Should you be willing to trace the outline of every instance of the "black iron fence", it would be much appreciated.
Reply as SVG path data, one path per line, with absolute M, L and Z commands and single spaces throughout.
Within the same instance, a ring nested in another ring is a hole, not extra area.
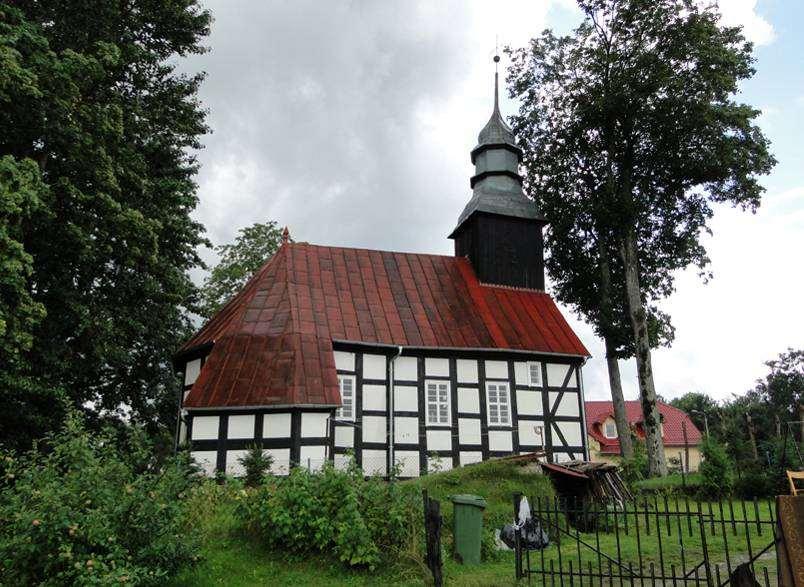
M 776 520 L 775 503 L 771 500 L 703 502 L 677 497 L 656 497 L 612 504 L 586 503 L 572 499 L 530 499 L 530 508 L 533 517 L 549 535 L 552 543 L 545 549 L 530 551 L 518 545 L 516 549 L 516 578 L 538 579 L 545 585 L 653 586 L 660 585 L 687 586 L 691 585 L 724 586 L 739 577 L 745 580 L 753 576 L 759 584 L 768 587 L 776 585 Z M 521 495 L 514 497 L 514 512 L 519 512 Z

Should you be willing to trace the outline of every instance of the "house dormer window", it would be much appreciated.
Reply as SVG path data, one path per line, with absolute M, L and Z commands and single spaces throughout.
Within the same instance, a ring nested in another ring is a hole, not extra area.
M 354 402 L 355 379 L 354 376 L 340 375 L 338 377 L 342 405 L 337 411 L 336 419 L 354 421 L 355 417 Z
M 528 362 L 528 381 L 530 387 L 542 387 L 542 379 L 541 362 Z
M 615 422 L 610 420 L 605 422 L 604 429 L 604 434 L 606 438 L 612 439 L 617 438 L 617 433 L 616 426 Z

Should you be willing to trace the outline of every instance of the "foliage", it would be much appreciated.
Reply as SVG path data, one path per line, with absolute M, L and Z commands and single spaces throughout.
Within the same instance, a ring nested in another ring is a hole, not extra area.
M 652 492 L 670 494 L 686 493 L 691 494 L 697 493 L 697 489 L 701 481 L 701 476 L 697 473 L 686 474 L 674 473 L 664 477 L 657 477 L 641 480 L 632 484 L 631 488 L 642 493 Z
M 264 483 L 266 474 L 269 474 L 274 461 L 273 456 L 265 452 L 259 444 L 255 444 L 250 447 L 245 455 L 239 458 L 239 463 L 245 468 L 244 482 L 247 487 L 258 487 Z
M 183 500 L 196 483 L 196 472 L 185 455 L 160 463 L 153 459 L 151 449 L 140 429 L 129 429 L 125 451 L 121 451 L 108 433 L 96 434 L 88 432 L 79 417 L 71 412 L 63 430 L 47 439 L 47 449 L 39 447 L 17 458 L 8 455 L 4 464 L 5 482 L 0 488 L 0 583 L 10 585 L 37 584 L 60 585 L 124 583 L 138 585 L 159 585 L 197 559 L 198 543 L 195 529 L 187 524 Z
M 234 242 L 216 247 L 215 251 L 220 256 L 220 260 L 204 283 L 201 292 L 200 314 L 206 318 L 210 318 L 232 297 L 239 292 L 256 271 L 273 255 L 282 243 L 282 231 L 274 220 L 267 223 L 256 223 L 248 227 L 240 229 Z
M 722 445 L 712 438 L 706 438 L 701 445 L 702 460 L 699 470 L 701 481 L 699 488 L 699 496 L 708 499 L 718 498 L 730 494 L 734 483 L 734 476 L 733 465 Z
M 374 478 L 364 478 L 362 471 L 353 466 L 346 471 L 338 471 L 330 464 L 326 464 L 320 472 L 310 472 L 303 468 L 294 468 L 287 478 L 272 478 L 270 482 L 251 492 L 246 492 L 237 510 L 238 517 L 244 526 L 258 535 L 268 547 L 298 553 L 318 552 L 323 553 L 331 552 L 349 566 L 362 566 L 374 569 L 405 542 L 417 517 L 419 503 L 408 487 Z
M 762 189 L 756 176 L 769 172 L 775 161 L 769 153 L 767 141 L 754 122 L 760 111 L 733 100 L 740 81 L 753 76 L 751 48 L 738 28 L 721 27 L 716 6 L 685 0 L 578 0 L 585 19 L 571 36 L 557 37 L 548 30 L 527 47 L 512 52 L 511 94 L 522 102 L 513 124 L 523 146 L 527 188 L 549 221 L 545 239 L 550 254 L 546 262 L 559 297 L 596 323 L 601 336 L 616 336 L 619 344 L 631 325 L 631 351 L 636 357 L 652 473 L 665 473 L 650 356 L 653 305 L 672 291 L 677 270 L 694 264 L 704 273 L 709 262 L 699 236 L 708 231 L 714 203 L 726 202 L 753 210 L 758 206 Z M 607 273 L 612 277 L 609 292 L 602 291 L 601 276 Z M 613 329 L 601 328 L 601 313 L 607 312 Z M 603 294 L 610 295 L 611 304 L 601 303 Z
M 698 392 L 688 392 L 682 396 L 675 398 L 667 403 L 685 412 L 693 422 L 700 432 L 705 432 L 707 421 L 711 433 L 717 434 L 717 432 L 721 427 L 721 414 L 717 402 L 709 396 L 704 393 Z
M 50 0 L 24 0 L 0 5 L 0 259 L 0 360 L 3 364 L 2 385 L 7 394 L 0 414 L 3 444 L 22 449 L 48 431 L 58 429 L 63 417 L 58 398 L 66 398 L 76 409 L 91 406 L 98 415 L 149 424 L 152 432 L 158 422 L 172 429 L 178 387 L 167 359 L 190 330 L 186 310 L 192 307 L 195 289 L 186 271 L 201 264 L 195 249 L 204 242 L 201 225 L 189 217 L 197 202 L 194 151 L 207 127 L 196 95 L 203 76 L 176 73 L 180 57 L 203 51 L 199 41 L 208 33 L 211 16 L 193 0 L 123 3 L 89 0 L 80 4 Z
M 650 474 L 648 463 L 647 453 L 644 441 L 635 438 L 633 445 L 634 452 L 632 458 L 621 458 L 620 461 L 621 474 L 624 480 L 627 484 L 632 485 L 640 481 L 648 478 Z

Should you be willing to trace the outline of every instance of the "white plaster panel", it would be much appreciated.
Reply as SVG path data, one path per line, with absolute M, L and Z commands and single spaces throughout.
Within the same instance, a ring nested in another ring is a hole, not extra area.
M 459 455 L 459 461 L 461 466 L 482 462 L 482 452 L 478 451 L 462 451 Z
M 548 386 L 554 387 L 558 387 L 562 386 L 565 378 L 570 367 L 570 365 L 556 364 L 552 364 L 548 363 L 546 367 L 547 373 Z M 571 380 L 568 385 L 570 387 L 575 387 L 574 382 Z
M 340 470 L 346 470 L 350 465 L 353 459 L 351 455 L 340 454 L 336 454 L 334 457 L 334 465 L 335 469 Z
M 319 471 L 327 460 L 325 446 L 300 446 L 300 466 L 308 469 L 312 471 Z
M 532 445 L 543 446 L 544 427 L 544 423 L 540 421 L 535 421 L 519 420 L 518 422 L 519 438 L 520 445 Z M 542 435 L 540 436 L 536 430 L 539 426 L 542 430 Z
M 179 425 L 179 438 L 178 442 L 180 446 L 185 444 L 187 441 L 187 427 L 184 420 L 180 418 Z
M 382 443 L 386 442 L 387 437 L 386 424 L 386 417 L 382 416 L 364 416 L 362 423 L 362 438 L 363 442 L 369 442 Z
M 350 426 L 335 426 L 335 446 L 350 448 L 354 446 L 354 428 Z
M 386 380 L 386 357 L 382 355 L 363 354 L 363 379 L 371 379 Z
M 201 367 L 201 358 L 187 362 L 185 366 L 185 372 L 184 385 L 190 385 L 194 383 L 197 379 L 200 373 Z
M 554 453 L 554 462 L 558 462 L 558 463 L 571 461 L 572 459 L 569 454 L 565 453 Z
M 485 363 L 485 374 L 486 378 L 508 379 L 508 366 L 506 361 L 495 361 L 487 360 Z
M 512 442 L 512 435 L 511 431 L 505 430 L 491 430 L 488 432 L 489 438 L 489 451 L 513 451 Z
M 451 430 L 427 430 L 426 434 L 427 442 L 427 451 L 440 450 L 451 450 L 452 446 L 451 435 Z
M 250 439 L 254 438 L 255 422 L 255 417 L 252 413 L 251 415 L 235 415 L 229 416 L 228 423 L 228 439 Z
M 319 438 L 328 437 L 328 422 L 331 414 L 324 412 L 306 412 L 301 414 L 301 436 L 308 438 L 314 437 Z
M 263 426 L 263 438 L 267 439 L 272 438 L 289 438 L 291 435 L 291 414 L 287 413 L 271 413 L 264 415 Z
M 410 411 L 414 412 L 418 411 L 418 392 L 416 387 L 395 385 L 394 388 L 394 411 Z
M 434 473 L 435 472 L 444 472 L 452 469 L 452 456 L 428 456 L 427 461 L 427 466 L 428 472 Z
M 514 369 L 515 381 L 516 385 L 526 386 L 530 384 L 528 362 L 514 362 Z
M 382 450 L 371 450 L 367 449 L 362 451 L 362 469 L 367 475 L 387 476 L 387 462 L 386 451 Z
M 287 475 L 290 470 L 290 448 L 267 448 L 262 452 L 273 457 L 274 461 L 271 465 L 271 472 L 275 475 Z
M 533 391 L 517 390 L 517 413 L 523 415 L 543 415 L 542 393 L 537 391 Z
M 448 359 L 440 358 L 425 358 L 425 376 L 449 376 L 449 363 Z
M 399 356 L 394 363 L 394 377 L 395 381 L 418 381 L 418 373 L 417 358 L 413 357 Z
M 459 418 L 458 424 L 459 442 L 462 445 L 477 445 L 481 444 L 481 423 L 479 419 Z
M 412 417 L 396 417 L 394 423 L 394 438 L 396 443 L 415 444 L 419 444 L 419 423 L 418 418 Z
M 334 357 L 336 369 L 353 372 L 355 371 L 355 353 L 335 350 L 334 353 Z
M 215 471 L 217 459 L 217 451 L 192 451 L 191 456 L 196 463 L 201 467 L 203 474 L 209 477 L 213 477 L 215 475 Z
M 364 385 L 362 387 L 363 410 L 379 410 L 384 411 L 387 409 L 386 404 L 386 386 L 382 385 Z
M 219 432 L 219 416 L 195 416 L 192 420 L 192 440 L 217 440 Z
M 478 366 L 477 361 L 473 360 L 459 359 L 456 361 L 457 375 L 457 379 L 458 383 L 478 383 Z
M 578 394 L 574 392 L 570 393 L 569 392 L 564 394 L 556 411 L 556 415 L 563 416 L 580 416 Z
M 478 389 L 472 388 L 461 388 L 459 387 L 457 391 L 458 401 L 458 413 L 472 413 L 479 414 L 480 410 L 479 393 Z
M 395 451 L 394 456 L 396 464 L 400 465 L 400 471 L 399 473 L 401 477 L 417 477 L 420 475 L 419 456 L 419 452 L 409 451 Z
M 557 422 L 553 424 L 557 426 L 570 446 L 582 446 L 582 428 L 580 422 Z M 553 438 L 553 444 L 557 447 L 560 441 L 558 438 Z
M 235 477 L 241 477 L 245 475 L 245 467 L 241 464 L 239 459 L 244 457 L 248 451 L 246 450 L 228 450 L 226 457 L 226 474 Z

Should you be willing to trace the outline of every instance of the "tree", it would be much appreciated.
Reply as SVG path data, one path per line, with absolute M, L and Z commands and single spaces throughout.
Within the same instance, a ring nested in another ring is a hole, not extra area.
M 200 147 L 198 137 L 207 131 L 197 93 L 202 77 L 175 73 L 177 58 L 204 50 L 198 43 L 208 32 L 211 17 L 192 0 L 110 2 L 86 0 L 79 5 L 52 0 L 22 0 L 0 6 L 0 156 L 3 163 L 0 229 L 19 262 L 3 265 L 3 300 L 17 317 L 10 323 L 23 337 L 0 336 L 1 354 L 17 357 L 11 366 L 3 365 L 4 403 L 0 417 L 0 441 L 20 448 L 61 424 L 60 397 L 98 417 L 126 417 L 155 429 L 173 424 L 178 386 L 168 360 L 190 329 L 188 314 L 197 295 L 187 271 L 201 264 L 195 249 L 204 242 L 202 226 L 189 217 L 197 202 L 194 178 L 197 167 L 192 151 Z M 6 281 L 9 266 L 17 275 Z
M 709 396 L 701 392 L 688 392 L 682 396 L 675 398 L 669 402 L 669 404 L 687 413 L 697 428 L 701 431 L 705 431 L 708 427 L 712 435 L 721 443 L 727 442 L 727 438 L 722 434 L 722 418 L 721 409 L 717 402 Z
M 257 223 L 239 230 L 234 242 L 218 246 L 215 250 L 221 259 L 204 282 L 201 292 L 200 314 L 207 319 L 212 317 L 226 302 L 230 298 L 240 291 L 252 276 L 276 251 L 283 242 L 283 232 L 274 220 L 266 223 Z
M 768 172 L 774 163 L 765 138 L 753 121 L 760 111 L 734 101 L 738 82 L 753 75 L 751 49 L 738 28 L 720 27 L 717 9 L 688 0 L 578 0 L 585 19 L 572 35 L 558 38 L 548 30 L 526 47 L 512 52 L 514 60 L 509 77 L 512 92 L 522 103 L 513 124 L 523 146 L 527 188 L 544 210 L 548 220 L 562 228 L 547 237 L 551 253 L 565 245 L 598 259 L 606 259 L 624 294 L 636 362 L 651 474 L 666 474 L 651 362 L 651 305 L 674 290 L 673 271 L 695 264 L 704 274 L 709 262 L 699 236 L 708 229 L 714 203 L 725 202 L 752 210 L 758 207 L 762 190 L 756 175 Z M 577 242 L 565 243 L 563 235 L 572 235 Z

